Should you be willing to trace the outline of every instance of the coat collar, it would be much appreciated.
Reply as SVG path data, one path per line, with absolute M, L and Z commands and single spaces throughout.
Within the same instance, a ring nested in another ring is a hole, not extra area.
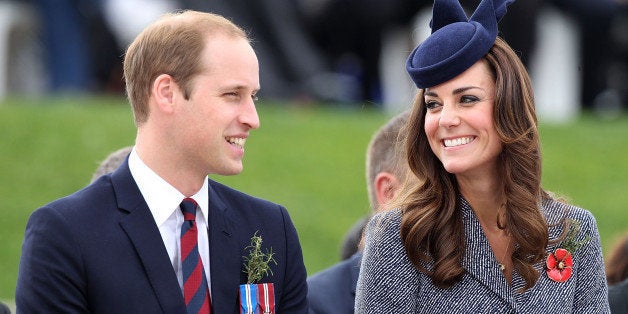
M 466 249 L 462 261 L 462 265 L 469 275 L 485 286 L 514 307 L 515 303 L 515 292 L 519 287 L 522 278 L 515 272 L 513 274 L 513 286 L 508 284 L 505 277 L 500 269 L 496 258 L 484 233 L 479 221 L 476 216 L 471 207 L 463 197 L 459 197 L 462 219 L 464 225 L 465 233 Z

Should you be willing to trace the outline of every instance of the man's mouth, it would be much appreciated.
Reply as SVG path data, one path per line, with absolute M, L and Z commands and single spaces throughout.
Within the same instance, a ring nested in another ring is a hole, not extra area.
M 245 138 L 233 137 L 227 137 L 226 139 L 229 143 L 238 147 L 238 148 L 243 149 L 246 140 Z

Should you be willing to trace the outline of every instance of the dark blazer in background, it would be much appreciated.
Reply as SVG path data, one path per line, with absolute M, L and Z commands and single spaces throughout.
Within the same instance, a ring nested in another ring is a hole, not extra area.
M 615 314 L 628 313 L 628 279 L 625 280 L 612 286 L 609 286 L 608 295 L 609 293 L 609 301 L 611 313 Z
M 5 304 L 1 302 L 0 303 L 0 314 L 11 314 L 11 312 L 8 306 Z
M 353 255 L 348 259 L 340 262 L 318 273 L 313 275 L 307 279 L 308 285 L 308 300 L 310 307 L 309 314 L 337 314 L 354 313 L 354 304 L 356 289 L 359 273 L 362 254 L 359 252 Z
M 167 252 L 155 221 L 135 182 L 126 161 L 113 173 L 102 177 L 82 190 L 44 206 L 34 212 L 27 223 L 19 270 L 16 297 L 17 310 L 21 313 L 186 313 L 184 299 Z M 209 185 L 209 236 L 212 303 L 213 313 L 238 313 L 238 286 L 246 282 L 246 275 L 243 271 L 243 256 L 247 256 L 251 237 L 256 231 L 263 239 L 263 249 L 272 248 L 277 265 L 271 264 L 272 274 L 260 282 L 274 282 L 277 313 L 307 313 L 307 295 L 306 272 L 297 233 L 285 208 L 267 201 L 255 198 L 210 180 Z

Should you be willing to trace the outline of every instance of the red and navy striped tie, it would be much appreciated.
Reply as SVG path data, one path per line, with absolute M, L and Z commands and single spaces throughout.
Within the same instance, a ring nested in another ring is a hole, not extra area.
M 187 309 L 187 313 L 210 313 L 211 304 L 206 276 L 200 255 L 198 249 L 198 232 L 195 219 L 198 205 L 192 198 L 185 198 L 182 202 L 180 206 L 184 216 L 184 221 L 181 230 L 181 255 L 183 278 L 183 290 L 184 298 Z

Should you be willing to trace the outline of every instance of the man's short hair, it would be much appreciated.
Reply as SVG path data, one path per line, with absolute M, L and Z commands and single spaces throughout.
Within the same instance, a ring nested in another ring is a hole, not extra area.
M 404 111 L 391 119 L 374 134 L 367 148 L 366 161 L 366 172 L 367 188 L 371 211 L 376 212 L 378 205 L 373 184 L 378 173 L 383 172 L 387 172 L 391 173 L 403 181 L 405 177 L 407 167 L 403 164 L 406 162 L 403 141 L 404 136 L 400 136 L 402 130 L 407 122 L 410 112 Z
M 166 14 L 142 31 L 130 45 L 126 53 L 124 61 L 124 77 L 126 84 L 127 96 L 132 107 L 136 125 L 140 125 L 147 120 L 149 114 L 148 101 L 153 82 L 161 74 L 169 74 L 181 88 L 185 98 L 189 99 L 191 92 L 193 78 L 205 70 L 200 60 L 203 50 L 206 46 L 207 37 L 219 34 L 237 38 L 243 38 L 250 42 L 245 31 L 227 19 L 219 15 L 204 12 L 188 11 L 178 11 L 180 12 Z

